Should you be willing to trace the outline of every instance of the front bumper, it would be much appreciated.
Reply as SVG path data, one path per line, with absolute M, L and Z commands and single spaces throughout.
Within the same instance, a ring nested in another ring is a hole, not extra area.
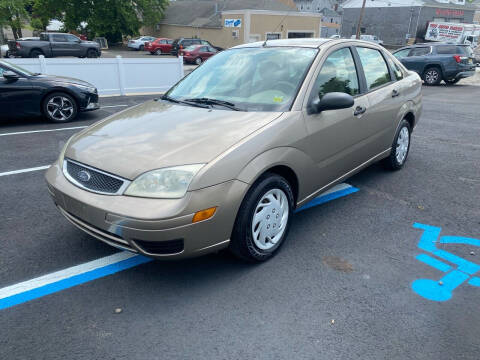
M 84 112 L 87 111 L 91 111 L 96 110 L 100 108 L 99 102 L 99 98 L 98 93 L 94 93 L 86 92 L 82 94 L 80 102 L 80 111 Z
M 50 194 L 61 213 L 77 227 L 111 246 L 156 258 L 187 258 L 219 250 L 228 246 L 229 241 L 238 209 L 247 190 L 247 184 L 237 180 L 233 180 L 206 188 L 190 192 L 182 199 L 150 199 L 126 196 L 118 196 L 102 195 L 86 191 L 74 185 L 65 178 L 57 162 L 47 170 L 46 177 Z M 204 221 L 192 223 L 194 212 L 215 206 L 217 210 L 213 217 Z

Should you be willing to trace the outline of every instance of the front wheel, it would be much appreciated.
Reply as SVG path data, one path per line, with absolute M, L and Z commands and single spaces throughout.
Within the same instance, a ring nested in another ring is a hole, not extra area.
M 69 95 L 65 93 L 57 92 L 48 95 L 43 101 L 42 106 L 44 115 L 52 122 L 61 123 L 68 122 L 72 120 L 76 117 L 78 111 L 78 107 L 76 101 Z
M 287 236 L 293 212 L 294 204 L 294 197 L 290 184 L 282 177 L 275 174 L 267 173 L 258 179 L 246 195 L 238 212 L 231 238 L 230 246 L 229 248 L 232 253 L 241 259 L 252 262 L 259 262 L 266 261 L 277 253 Z
M 142 45 L 140 45 L 138 49 L 140 51 L 144 51 L 144 46 Z
M 393 143 L 390 156 L 384 160 L 384 163 L 388 169 L 393 170 L 397 170 L 401 169 L 404 165 L 407 159 L 409 151 L 410 146 L 411 128 L 409 123 L 404 119 L 401 123 L 398 130 Z
M 155 52 L 155 55 L 162 55 L 162 50 L 161 49 L 157 49 Z
M 89 58 L 96 58 L 98 57 L 98 53 L 97 51 L 93 49 L 89 49 L 86 54 L 86 57 Z
M 437 85 L 441 82 L 442 78 L 441 70 L 436 67 L 432 67 L 425 70 L 423 78 L 425 84 L 430 86 Z

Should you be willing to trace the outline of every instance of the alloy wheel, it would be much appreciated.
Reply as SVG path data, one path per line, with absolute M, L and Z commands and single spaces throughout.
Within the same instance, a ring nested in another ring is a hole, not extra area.
M 425 76 L 425 79 L 428 84 L 433 84 L 437 82 L 439 77 L 439 73 L 435 70 L 431 69 L 433 70 L 428 70 Z
M 262 196 L 255 209 L 251 226 L 252 236 L 255 245 L 262 250 L 270 250 L 279 242 L 285 232 L 287 226 L 289 215 L 289 204 L 286 194 L 281 190 L 277 188 L 270 190 Z
M 47 111 L 50 117 L 55 120 L 60 121 L 65 121 L 70 119 L 74 113 L 74 106 L 71 101 L 71 100 L 63 96 L 54 96 L 48 101 L 47 106 Z

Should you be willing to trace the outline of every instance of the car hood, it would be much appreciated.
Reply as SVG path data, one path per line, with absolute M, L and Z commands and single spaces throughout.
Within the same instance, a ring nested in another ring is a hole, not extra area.
M 95 86 L 85 81 L 74 78 L 59 76 L 51 75 L 47 75 L 41 74 L 43 75 L 38 75 L 32 78 L 32 80 L 37 80 L 55 82 L 65 84 L 81 85 L 84 86 L 95 87 Z
M 147 171 L 160 168 L 189 164 L 208 163 L 241 140 L 280 116 L 282 112 L 245 112 L 202 108 L 178 105 L 163 101 L 151 101 L 114 115 L 82 131 L 71 140 L 65 154 L 69 158 L 130 180 Z

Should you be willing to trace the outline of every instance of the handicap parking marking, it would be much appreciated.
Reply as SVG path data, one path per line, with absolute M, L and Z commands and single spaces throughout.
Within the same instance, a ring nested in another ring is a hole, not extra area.
M 0 289 L 0 310 L 4 309 L 38 298 L 94 280 L 152 261 L 153 259 L 142 256 L 137 254 L 124 251 L 102 258 L 56 272 L 4 288 Z
M 333 187 L 319 196 L 313 199 L 309 202 L 296 210 L 297 213 L 304 210 L 314 207 L 333 200 L 352 194 L 359 191 L 359 189 L 350 185 L 346 183 L 342 183 Z
M 118 253 L 69 268 L 29 280 L 0 289 L 0 310 L 14 306 L 85 283 L 94 280 L 152 261 L 154 259 L 125 251 Z M 348 184 L 339 184 L 297 210 L 301 211 L 353 193 L 360 190 Z
M 480 277 L 472 276 L 480 272 L 480 265 L 467 260 L 444 250 L 437 248 L 436 244 L 462 244 L 480 247 L 480 239 L 452 236 L 444 236 L 440 237 L 441 228 L 423 224 L 416 223 L 412 226 L 418 229 L 422 229 L 423 233 L 419 242 L 418 247 L 422 250 L 436 256 L 436 258 L 426 254 L 420 254 L 416 256 L 416 259 L 446 274 L 440 280 L 426 279 L 417 279 L 412 284 L 412 290 L 419 295 L 429 300 L 436 301 L 446 301 L 452 298 L 453 292 L 457 287 L 466 282 L 471 285 L 476 287 L 480 287 Z M 451 263 L 457 266 L 455 269 L 444 261 Z
M 16 170 L 5 172 L 0 173 L 0 177 L 11 175 L 19 174 L 24 173 L 36 171 L 45 170 L 49 168 L 51 166 L 49 165 L 44 165 L 46 166 L 41 166 L 37 167 L 29 168 L 24 169 Z

